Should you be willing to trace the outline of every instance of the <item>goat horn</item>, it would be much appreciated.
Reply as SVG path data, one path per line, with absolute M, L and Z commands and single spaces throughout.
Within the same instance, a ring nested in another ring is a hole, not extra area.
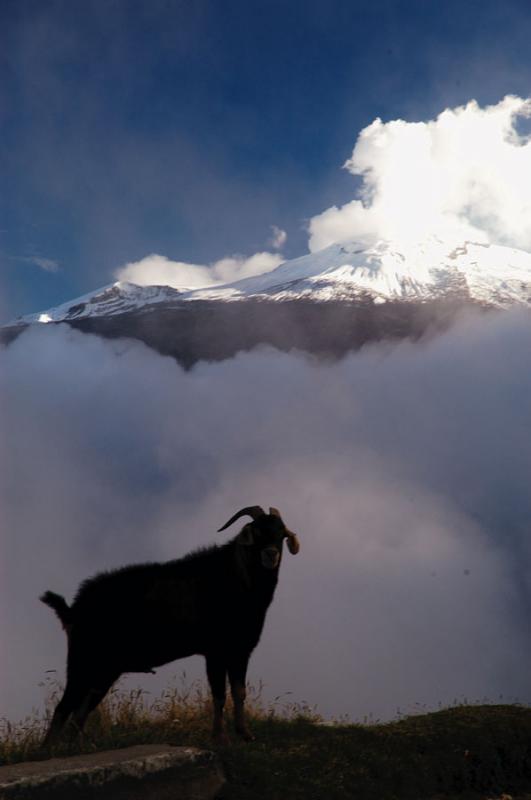
M 251 516 L 254 521 L 261 516 L 265 514 L 262 508 L 258 506 L 253 506 L 251 507 L 246 507 L 240 510 L 229 519 L 218 531 L 219 532 L 224 530 L 231 525 L 237 520 L 243 516 Z
M 300 549 L 300 543 L 296 534 L 288 530 L 286 534 L 288 548 L 291 554 L 297 554 Z

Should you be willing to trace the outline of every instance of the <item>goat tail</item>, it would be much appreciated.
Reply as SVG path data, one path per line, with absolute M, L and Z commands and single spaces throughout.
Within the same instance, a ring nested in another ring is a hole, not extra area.
M 68 605 L 63 597 L 51 591 L 47 591 L 39 598 L 42 602 L 52 608 L 58 617 L 63 627 L 67 633 L 72 623 L 72 616 L 71 609 Z

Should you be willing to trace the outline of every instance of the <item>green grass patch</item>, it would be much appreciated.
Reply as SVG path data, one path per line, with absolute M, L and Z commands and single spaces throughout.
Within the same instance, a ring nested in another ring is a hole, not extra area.
M 214 748 L 210 739 L 211 709 L 209 696 L 201 684 L 187 685 L 186 678 L 154 700 L 141 691 L 126 692 L 116 687 L 89 720 L 85 735 L 74 743 L 44 754 L 39 744 L 59 691 L 53 684 L 45 715 L 32 717 L 16 725 L 0 720 L 0 764 L 154 742 L 218 749 L 230 781 L 222 797 L 226 800 L 298 800 L 331 800 L 349 798 L 368 800 L 426 800 L 430 798 L 501 798 L 503 794 L 516 800 L 531 790 L 531 708 L 518 705 L 461 705 L 435 712 L 414 715 L 384 724 L 324 724 L 314 709 L 280 701 L 266 706 L 259 691 L 250 691 L 249 718 L 257 742 L 243 743 L 234 738 L 230 747 Z

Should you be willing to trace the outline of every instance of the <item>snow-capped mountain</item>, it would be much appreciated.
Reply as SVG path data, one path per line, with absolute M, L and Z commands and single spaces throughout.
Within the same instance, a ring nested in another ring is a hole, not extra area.
M 86 317 L 111 316 L 123 314 L 161 303 L 170 304 L 182 298 L 183 292 L 168 286 L 140 286 L 125 282 L 117 282 L 92 292 L 45 311 L 20 317 L 11 324 L 24 324 L 68 321 Z
M 294 299 L 305 297 L 320 301 L 355 299 L 360 296 L 371 297 L 376 304 L 391 300 L 412 301 L 430 300 L 458 293 L 475 301 L 496 306 L 531 302 L 531 253 L 507 247 L 470 242 L 448 244 L 435 238 L 402 247 L 382 240 L 371 247 L 363 247 L 356 243 L 334 244 L 321 251 L 285 262 L 271 272 L 223 286 L 211 287 L 188 294 L 189 298 L 230 299 L 261 295 L 276 300 Z
M 507 247 L 470 242 L 448 244 L 434 239 L 405 247 L 382 241 L 368 248 L 356 243 L 335 244 L 321 251 L 285 262 L 272 271 L 227 284 L 194 289 L 136 285 L 118 282 L 48 310 L 19 318 L 0 331 L 0 340 L 7 344 L 31 324 L 64 322 L 80 330 L 105 337 L 137 339 L 161 353 L 174 356 L 185 368 L 201 360 L 220 360 L 263 344 L 287 351 L 297 349 L 325 358 L 338 357 L 371 341 L 416 338 L 448 327 L 462 309 L 472 306 L 488 309 L 531 304 L 531 254 Z
M 457 297 L 486 305 L 498 307 L 531 303 L 531 254 L 514 248 L 470 242 L 448 244 L 434 238 L 428 241 L 401 247 L 389 242 L 379 242 L 368 248 L 356 243 L 334 244 L 321 251 L 285 262 L 272 271 L 231 283 L 190 290 L 165 286 L 139 286 L 124 282 L 118 282 L 53 308 L 17 319 L 12 325 L 77 320 L 88 317 L 113 316 L 134 312 L 152 311 L 154 306 L 170 307 L 189 301 L 230 301 L 258 298 L 279 301 L 305 299 L 319 302 L 369 300 L 378 305 L 391 301 L 424 302 L 442 298 Z

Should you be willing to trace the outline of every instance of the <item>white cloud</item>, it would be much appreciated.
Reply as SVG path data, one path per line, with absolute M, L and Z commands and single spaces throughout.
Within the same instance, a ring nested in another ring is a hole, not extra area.
M 0 582 L 0 692 L 3 716 L 20 718 L 43 701 L 39 683 L 49 668 L 63 681 L 67 640 L 57 620 L 37 599 L 48 588 L 71 599 L 80 581 L 98 571 L 127 563 L 174 558 L 204 544 L 226 541 L 233 532 L 218 535 L 215 531 L 240 506 L 255 504 L 278 506 L 302 541 L 301 555 L 283 558 L 279 586 L 260 643 L 251 661 L 250 682 L 265 681 L 266 700 L 291 691 L 290 699 L 316 704 L 324 714 L 388 717 L 419 702 L 433 709 L 458 697 L 531 700 L 528 629 L 531 567 L 530 518 L 531 423 L 530 320 L 526 313 L 471 316 L 445 334 L 424 343 L 367 348 L 336 363 L 320 366 L 313 360 L 265 349 L 218 363 L 202 362 L 189 371 L 132 340 L 106 340 L 59 325 L 33 326 L 0 352 L 0 433 L 6 470 L 0 470 L 0 565 L 8 565 Z M 181 671 L 205 678 L 201 658 L 171 664 L 153 676 L 132 675 L 129 680 L 156 695 Z
M 271 271 L 284 261 L 283 256 L 265 251 L 266 252 L 259 252 L 247 258 L 242 256 L 227 257 L 215 262 L 212 267 L 215 274 L 219 277 L 221 283 L 229 282 Z
M 335 206 L 312 218 L 309 227 L 311 252 L 335 242 L 356 239 L 369 242 L 379 238 L 409 242 L 433 235 L 461 239 L 465 238 L 531 249 L 531 137 L 520 135 L 516 126 L 519 118 L 531 117 L 531 100 L 508 95 L 497 104 L 481 108 L 475 100 L 455 109 L 446 109 L 434 120 L 413 123 L 398 119 L 385 123 L 378 118 L 360 132 L 351 157 L 344 166 L 351 174 L 362 177 L 362 185 L 357 198 L 339 208 Z
M 11 256 L 13 260 L 24 262 L 33 265 L 37 266 L 45 272 L 56 273 L 60 268 L 59 262 L 54 259 L 36 256 Z
M 281 255 L 268 252 L 259 252 L 249 257 L 238 255 L 223 258 L 207 266 L 171 260 L 162 255 L 152 254 L 136 262 L 129 263 L 116 270 L 115 275 L 120 281 L 127 281 L 140 285 L 168 285 L 179 289 L 188 288 L 192 289 L 227 283 L 273 270 L 284 260 Z
M 206 266 L 183 262 L 173 261 L 164 256 L 156 254 L 150 254 L 139 261 L 128 263 L 116 270 L 115 275 L 119 280 L 141 285 L 166 285 L 178 288 L 200 288 L 216 281 L 210 269 Z
M 33 258 L 27 260 L 29 260 L 45 271 L 54 273 L 59 270 L 59 264 L 56 260 L 47 258 L 35 257 Z
M 287 241 L 287 235 L 286 231 L 282 229 L 275 225 L 271 225 L 272 235 L 269 241 L 270 245 L 275 249 L 281 249 Z
M 53 258 L 32 258 L 31 261 L 46 272 L 57 272 L 59 269 L 59 262 L 54 260 Z

